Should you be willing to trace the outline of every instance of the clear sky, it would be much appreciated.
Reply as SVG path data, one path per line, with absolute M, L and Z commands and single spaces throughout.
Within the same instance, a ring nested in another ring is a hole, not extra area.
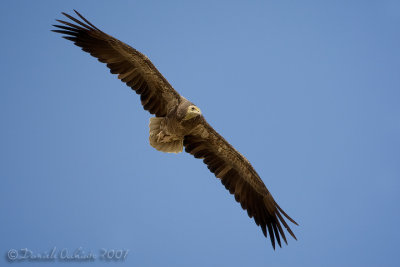
M 0 238 L 1 266 L 6 266 L 8 250 L 26 248 L 36 253 L 48 251 L 54 247 L 71 251 L 80 248 L 98 255 L 101 249 L 130 249 L 127 258 L 119 266 L 399 266 L 400 223 L 400 1 L 164 1 L 2 1 L 0 5 L 1 52 L 0 131 Z M 211 125 L 249 159 L 281 207 L 301 225 L 292 227 L 299 241 L 289 238 L 289 245 L 274 250 L 253 221 L 202 162 L 185 153 L 174 155 L 158 152 L 148 144 L 148 125 L 150 114 L 142 109 L 138 96 L 109 72 L 105 66 L 50 30 L 62 11 L 70 13 L 75 8 L 99 28 L 136 48 L 148 56 L 178 92 L 199 106 Z M 49 266 L 54 264 L 19 262 L 13 266 Z M 90 266 L 115 266 L 113 262 L 97 260 Z M 56 261 L 55 265 L 70 266 L 83 265 L 76 262 L 64 263 Z

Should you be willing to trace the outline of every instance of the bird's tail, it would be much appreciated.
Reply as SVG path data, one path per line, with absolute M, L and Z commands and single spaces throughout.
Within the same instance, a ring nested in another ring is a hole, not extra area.
M 170 153 L 179 153 L 183 151 L 183 137 L 182 139 L 174 137 L 167 135 L 163 132 L 161 124 L 164 119 L 165 118 L 155 117 L 151 117 L 150 120 L 149 129 L 150 127 L 150 133 L 149 137 L 150 145 L 159 151 Z

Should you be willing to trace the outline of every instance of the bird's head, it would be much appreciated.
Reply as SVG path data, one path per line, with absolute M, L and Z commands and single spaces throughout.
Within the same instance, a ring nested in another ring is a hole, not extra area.
M 183 120 L 188 120 L 198 116 L 202 114 L 200 109 L 196 106 L 195 105 L 191 105 L 187 107 L 186 114 Z

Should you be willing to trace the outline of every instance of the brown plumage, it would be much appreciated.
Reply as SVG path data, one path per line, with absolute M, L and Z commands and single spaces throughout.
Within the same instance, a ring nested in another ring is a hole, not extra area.
M 287 242 L 281 223 L 293 238 L 297 239 L 283 217 L 297 225 L 278 205 L 248 160 L 236 150 L 206 122 L 199 108 L 176 92 L 168 82 L 154 66 L 148 58 L 133 48 L 103 32 L 92 24 L 76 11 L 81 21 L 65 13 L 61 13 L 73 22 L 58 20 L 62 25 L 53 25 L 59 29 L 52 31 L 63 34 L 63 38 L 70 40 L 84 51 L 89 53 L 101 62 L 106 63 L 112 74 L 118 74 L 118 78 L 128 85 L 139 95 L 144 109 L 155 115 L 150 121 L 150 144 L 159 151 L 178 153 L 185 147 L 185 151 L 191 154 L 196 158 L 200 158 L 229 191 L 261 228 L 265 236 L 269 236 L 273 247 L 275 248 L 275 239 L 280 247 L 282 238 L 286 244 Z

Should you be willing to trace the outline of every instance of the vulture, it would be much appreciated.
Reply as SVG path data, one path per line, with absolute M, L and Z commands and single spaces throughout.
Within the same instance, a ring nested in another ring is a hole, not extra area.
M 297 240 L 284 218 L 297 225 L 295 221 L 287 215 L 276 202 L 263 182 L 248 160 L 232 146 L 216 131 L 207 122 L 198 107 L 177 92 L 156 68 L 148 58 L 137 50 L 102 31 L 87 20 L 81 14 L 74 10 L 78 18 L 61 13 L 71 21 L 57 20 L 61 25 L 52 25 L 57 28 L 51 31 L 62 34 L 64 38 L 71 41 L 83 50 L 107 65 L 112 74 L 117 74 L 118 78 L 138 94 L 144 109 L 156 116 L 150 118 L 149 129 L 149 139 L 150 145 L 159 151 L 170 153 L 181 153 L 184 147 L 186 152 L 203 161 L 211 172 L 216 176 L 241 206 L 262 230 L 265 237 L 270 239 L 273 249 L 276 241 L 281 248 L 281 238 L 287 245 L 287 240 L 282 225 L 291 236 Z

